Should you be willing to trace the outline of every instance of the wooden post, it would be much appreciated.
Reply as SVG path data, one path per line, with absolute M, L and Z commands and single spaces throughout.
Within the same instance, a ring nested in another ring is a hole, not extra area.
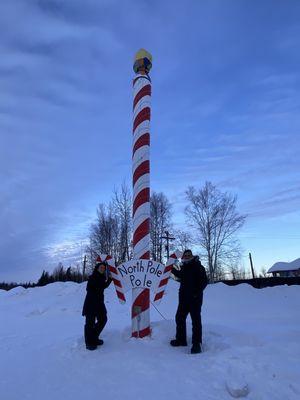
M 251 266 L 252 278 L 255 279 L 255 276 L 253 264 L 251 253 L 249 253 L 250 264 Z

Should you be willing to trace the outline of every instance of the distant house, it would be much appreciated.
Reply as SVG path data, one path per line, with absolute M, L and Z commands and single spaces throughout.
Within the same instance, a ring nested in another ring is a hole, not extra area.
M 289 263 L 287 262 L 278 262 L 273 265 L 267 272 L 268 273 L 272 273 L 274 277 L 275 276 L 286 277 L 291 277 L 300 276 L 300 258 L 297 259 Z

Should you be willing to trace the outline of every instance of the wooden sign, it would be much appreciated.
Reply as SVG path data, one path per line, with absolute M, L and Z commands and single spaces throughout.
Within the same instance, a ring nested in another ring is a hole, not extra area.
M 131 289 L 138 288 L 144 288 L 149 289 L 154 292 L 156 292 L 164 272 L 165 266 L 155 261 L 143 259 L 136 260 L 131 260 L 116 267 L 118 274 L 118 276 L 122 284 L 123 292 L 126 292 Z

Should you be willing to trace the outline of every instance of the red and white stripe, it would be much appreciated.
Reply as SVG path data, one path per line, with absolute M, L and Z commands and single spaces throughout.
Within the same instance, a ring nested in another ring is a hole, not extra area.
M 111 274 L 112 280 L 114 284 L 116 292 L 118 298 L 121 303 L 125 303 L 126 301 L 122 284 L 122 282 L 119 276 L 118 271 L 115 265 L 115 260 L 109 255 L 103 254 L 101 254 L 97 256 L 96 262 L 107 262 L 108 266 L 109 266 L 109 270 Z
M 161 300 L 163 296 L 170 277 L 171 271 L 177 259 L 181 258 L 183 252 L 177 251 L 170 255 L 170 256 L 167 262 L 163 273 L 159 284 L 158 289 L 154 298 L 154 301 L 159 301 Z
M 137 74 L 133 81 L 133 90 L 134 94 L 133 107 L 133 152 L 132 157 L 133 177 L 133 259 L 150 259 L 150 123 L 151 101 L 151 80 L 147 75 Z M 149 289 L 132 289 L 132 336 L 141 338 L 150 335 L 150 298 Z

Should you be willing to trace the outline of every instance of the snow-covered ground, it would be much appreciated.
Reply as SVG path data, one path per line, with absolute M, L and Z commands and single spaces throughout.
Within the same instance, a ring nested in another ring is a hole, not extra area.
M 255 400 L 287 400 L 300 399 L 300 286 L 269 288 L 258 290 L 246 285 L 231 287 L 220 284 L 208 287 L 205 292 L 203 309 L 204 353 L 197 355 L 189 355 L 190 348 L 170 348 L 169 343 L 175 332 L 174 316 L 177 304 L 177 283 L 171 281 L 166 296 L 158 307 L 165 319 L 152 307 L 151 314 L 153 333 L 151 339 L 138 340 L 130 338 L 130 318 L 129 303 L 123 306 L 118 303 L 113 286 L 106 290 L 106 298 L 109 320 L 102 336 L 106 344 L 93 352 L 86 351 L 82 335 L 84 320 L 81 316 L 81 309 L 85 294 L 85 284 L 65 283 L 55 283 L 42 288 L 26 289 L 19 287 L 7 292 L 0 290 L 0 400 L 36 400 L 143 399 L 192 400 L 229 399 L 240 396 Z M 189 338 L 192 326 L 188 321 Z

